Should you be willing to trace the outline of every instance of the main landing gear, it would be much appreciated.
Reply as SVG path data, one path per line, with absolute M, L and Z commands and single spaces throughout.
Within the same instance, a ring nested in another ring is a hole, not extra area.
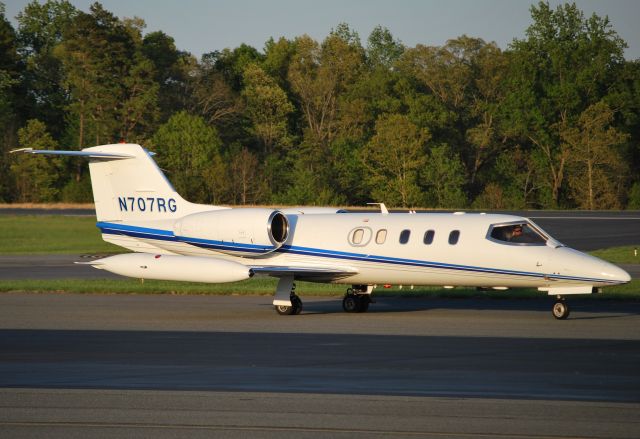
M 285 305 L 275 305 L 276 312 L 280 315 L 295 315 L 300 314 L 303 308 L 303 305 L 300 297 L 295 294 L 295 283 L 291 284 L 290 296 L 291 306 Z
M 555 318 L 559 320 L 564 320 L 569 316 L 570 312 L 570 308 L 568 304 L 562 296 L 558 296 L 552 308 L 552 313 Z
M 369 304 L 373 302 L 371 298 L 369 289 L 367 285 L 353 285 L 352 288 L 348 288 L 342 302 L 343 310 L 348 313 L 362 313 L 367 311 L 369 307 Z
M 275 311 L 280 315 L 295 315 L 300 314 L 303 308 L 302 302 L 299 296 L 295 294 L 295 284 L 293 281 L 293 276 L 282 276 L 278 283 L 273 303 Z M 350 313 L 362 313 L 368 310 L 370 303 L 372 303 L 371 294 L 374 286 L 366 285 L 352 285 L 352 287 L 348 288 L 342 303 L 344 311 Z

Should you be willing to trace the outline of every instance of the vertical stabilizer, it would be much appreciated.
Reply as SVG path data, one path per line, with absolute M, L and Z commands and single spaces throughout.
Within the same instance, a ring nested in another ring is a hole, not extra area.
M 161 220 L 178 218 L 192 213 L 227 208 L 223 207 L 195 204 L 185 201 L 175 190 L 152 158 L 150 153 L 137 144 L 123 143 L 90 147 L 79 151 L 35 150 L 31 148 L 23 148 L 11 151 L 41 155 L 77 156 L 88 158 L 97 219 L 100 222 Z
M 154 161 L 148 151 L 136 144 L 113 144 L 87 148 L 82 150 L 90 159 L 89 165 L 97 218 L 98 221 L 127 221 L 168 219 L 180 217 L 198 211 L 216 209 L 216 207 L 199 205 L 187 202 L 178 194 Z

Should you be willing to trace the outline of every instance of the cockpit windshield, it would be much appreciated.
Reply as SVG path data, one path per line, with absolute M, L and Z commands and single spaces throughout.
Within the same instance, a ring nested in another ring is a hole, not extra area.
M 546 235 L 537 228 L 528 222 L 524 221 L 523 222 L 503 224 L 495 224 L 490 227 L 488 234 L 488 239 L 501 243 L 516 245 L 546 245 L 548 238 Z

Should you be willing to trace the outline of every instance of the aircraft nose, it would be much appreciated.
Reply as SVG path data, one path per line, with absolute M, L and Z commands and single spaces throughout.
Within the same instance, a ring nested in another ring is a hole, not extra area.
M 561 252 L 557 253 L 556 259 L 553 260 L 557 266 L 567 274 L 571 273 L 585 278 L 600 279 L 604 281 L 604 285 L 621 284 L 630 282 L 631 276 L 623 269 L 613 264 L 593 256 L 568 248 L 563 248 Z
M 621 283 L 627 283 L 631 281 L 631 277 L 629 273 L 617 266 L 609 263 L 605 263 L 605 267 L 603 267 L 602 274 L 607 277 L 614 281 Z

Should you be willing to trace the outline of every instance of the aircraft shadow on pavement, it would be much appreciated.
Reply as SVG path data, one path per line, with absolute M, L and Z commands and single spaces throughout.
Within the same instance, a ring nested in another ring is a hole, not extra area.
M 536 299 L 455 299 L 398 297 L 378 297 L 370 306 L 368 312 L 354 315 L 361 315 L 395 313 L 406 313 L 445 309 L 465 311 L 470 310 L 485 311 L 532 311 L 550 313 L 554 299 L 543 297 Z M 572 313 L 569 318 L 574 320 L 583 319 L 616 318 L 640 315 L 640 303 L 624 301 L 568 298 Z M 302 297 L 304 305 L 301 315 L 335 314 L 344 313 L 340 300 L 331 301 L 327 300 L 318 301 L 306 300 Z M 585 316 L 579 314 L 584 312 L 591 315 Z
M 279 332 L 219 332 L 102 330 L 0 330 L 0 387 L 52 388 L 139 389 L 376 394 L 397 395 L 446 395 L 457 396 L 640 402 L 640 382 L 637 378 L 639 340 L 405 335 L 373 335 Z

